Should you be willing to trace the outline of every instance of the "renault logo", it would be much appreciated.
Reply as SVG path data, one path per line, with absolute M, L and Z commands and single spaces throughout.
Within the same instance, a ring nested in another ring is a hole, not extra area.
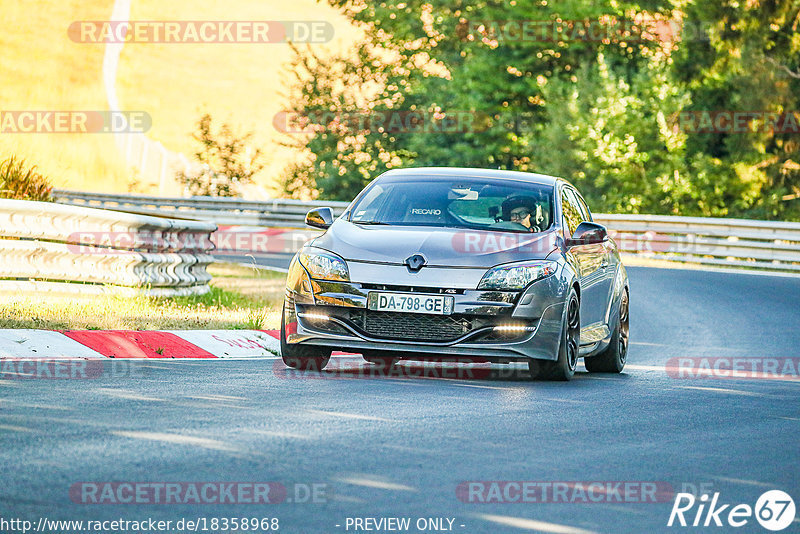
M 420 254 L 415 254 L 405 259 L 404 263 L 410 271 L 414 272 L 418 272 L 426 263 L 426 259 Z

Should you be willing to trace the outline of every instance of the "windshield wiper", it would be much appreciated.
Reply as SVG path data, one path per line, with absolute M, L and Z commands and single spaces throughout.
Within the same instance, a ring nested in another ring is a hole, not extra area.
M 366 221 L 350 221 L 354 224 L 363 225 L 388 225 L 390 224 L 385 222 L 374 220 L 370 220 Z

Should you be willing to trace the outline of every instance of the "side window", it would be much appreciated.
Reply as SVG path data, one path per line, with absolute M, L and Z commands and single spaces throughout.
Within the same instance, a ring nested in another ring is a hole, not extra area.
M 577 205 L 581 212 L 583 221 L 592 222 L 592 218 L 591 213 L 586 203 L 580 194 L 575 190 L 571 190 L 572 195 L 576 201 Z
M 350 221 L 367 221 L 375 219 L 379 210 L 385 203 L 389 195 L 385 195 L 382 202 L 377 199 L 384 193 L 384 188 L 380 185 L 374 185 L 358 203 L 355 207 L 357 209 L 350 216 Z M 364 209 L 363 206 L 368 206 L 368 209 Z
M 561 190 L 561 202 L 562 212 L 564 219 L 564 225 L 569 237 L 574 233 L 578 226 L 582 221 L 582 215 L 575 202 L 571 197 L 569 191 L 566 187 Z

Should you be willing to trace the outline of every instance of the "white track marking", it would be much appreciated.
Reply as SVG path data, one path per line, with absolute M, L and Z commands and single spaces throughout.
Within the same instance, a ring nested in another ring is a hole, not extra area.
M 169 332 L 220 358 L 265 358 L 274 359 L 280 352 L 280 344 L 278 340 L 265 332 L 250 330 L 190 330 L 186 331 L 172 330 Z
M 14 329 L 0 329 L 0 358 L 47 359 L 107 359 L 106 357 L 59 332 L 44 330 Z
M 175 444 L 195 446 L 207 449 L 232 452 L 237 452 L 238 449 L 221 441 L 212 439 L 189 436 L 179 434 L 136 431 L 112 431 L 111 434 L 122 437 Z
M 346 477 L 336 479 L 337 481 L 348 484 L 371 488 L 395 491 L 409 491 L 414 492 L 418 491 L 417 489 L 406 485 L 390 482 L 373 478 L 361 477 Z

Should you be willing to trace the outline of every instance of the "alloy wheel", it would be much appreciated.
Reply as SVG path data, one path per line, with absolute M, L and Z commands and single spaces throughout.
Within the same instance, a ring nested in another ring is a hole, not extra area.
M 627 356 L 629 333 L 629 315 L 628 311 L 629 305 L 628 292 L 624 291 L 620 302 L 619 345 L 619 358 L 621 363 L 624 364 Z
M 580 318 L 578 297 L 573 296 L 569 303 L 567 315 L 567 362 L 570 370 L 574 371 L 577 365 L 579 350 Z

